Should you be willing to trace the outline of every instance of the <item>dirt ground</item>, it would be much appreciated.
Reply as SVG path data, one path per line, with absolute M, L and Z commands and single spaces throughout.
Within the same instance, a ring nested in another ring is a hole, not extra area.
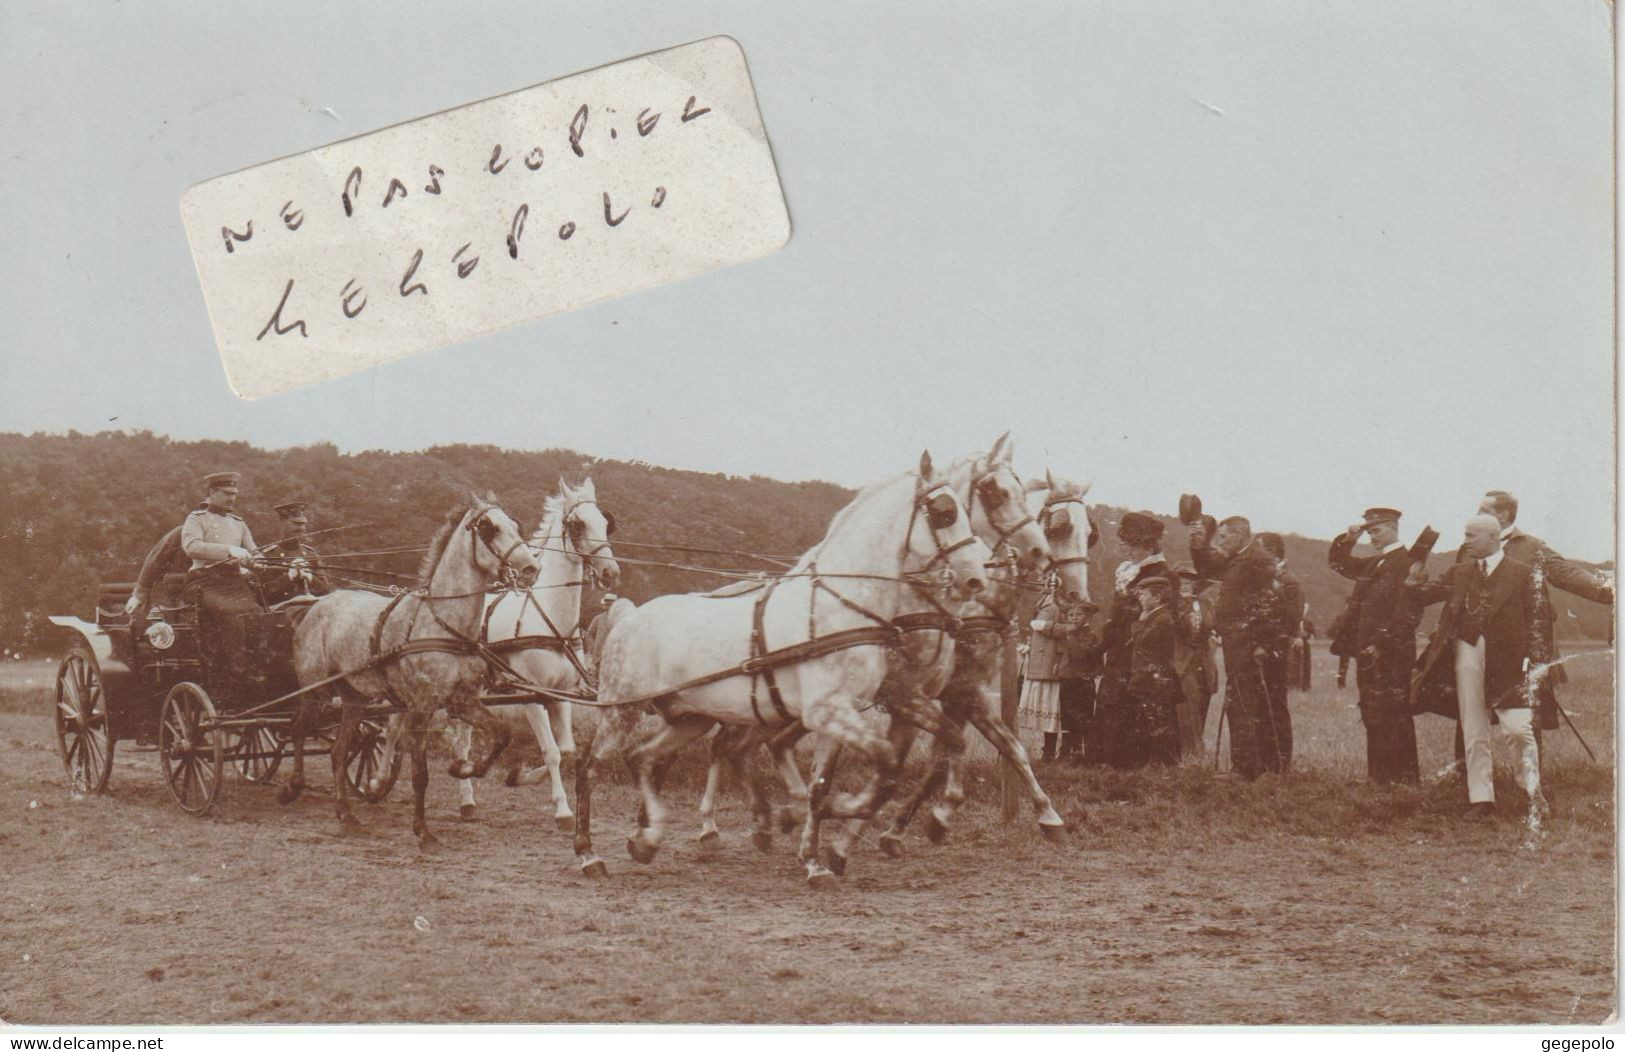
M 200 820 L 173 806 L 152 752 L 119 745 L 110 795 L 78 798 L 67 791 L 43 704 L 6 702 L 0 715 L 0 1018 L 28 1024 L 291 1022 L 762 1022 L 1597 1023 L 1616 1012 L 1612 686 L 1595 685 L 1581 726 L 1606 755 L 1590 765 L 1572 744 L 1554 744 L 1548 778 L 1557 814 L 1538 849 L 1520 849 L 1519 792 L 1502 783 L 1502 815 L 1487 824 L 1462 821 L 1460 782 L 1382 791 L 1355 778 L 1364 743 L 1347 714 L 1352 692 L 1323 691 L 1294 698 L 1305 770 L 1248 785 L 1197 766 L 1133 775 L 1049 764 L 1039 771 L 1072 829 L 1062 844 L 1043 841 L 1032 824 L 1001 825 L 989 771 L 979 775 L 950 843 L 935 848 L 916 835 L 896 862 L 863 844 L 842 887 L 819 893 L 804 886 L 787 837 L 767 856 L 750 847 L 743 798 L 731 793 L 718 816 L 728 840 L 711 858 L 699 851 L 694 771 L 674 776 L 675 836 L 651 866 L 636 866 L 621 849 L 636 809 L 627 787 L 607 787 L 596 804 L 598 846 L 613 870 L 607 882 L 581 877 L 540 787 L 481 786 L 482 820 L 458 822 L 454 786 L 438 768 L 431 786 L 431 820 L 448 850 L 425 857 L 411 840 L 408 780 L 382 805 L 361 805 L 364 835 L 337 837 L 325 761 L 315 764 L 312 793 L 284 809 L 272 789 L 230 779 L 224 805 Z M 1423 767 L 1448 761 L 1448 724 L 1429 717 Z

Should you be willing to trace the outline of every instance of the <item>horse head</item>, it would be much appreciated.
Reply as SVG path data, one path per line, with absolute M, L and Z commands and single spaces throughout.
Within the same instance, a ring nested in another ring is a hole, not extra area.
M 904 569 L 908 572 L 910 560 L 924 563 L 914 567 L 914 571 L 932 571 L 942 564 L 961 598 L 979 593 L 987 587 L 985 566 L 992 552 L 971 530 L 968 515 L 948 479 L 935 473 L 928 450 L 922 454 L 916 483 L 913 510 L 906 542 Z M 923 520 L 925 529 L 917 528 Z
M 1025 488 L 1012 466 L 1012 449 L 1008 432 L 1000 436 L 989 451 L 972 462 L 966 501 L 971 530 L 986 543 L 994 553 L 1008 546 L 1015 549 L 1021 570 L 1026 571 L 1040 567 L 1050 555 L 1050 546 L 1042 529 L 1027 507 L 1024 496 Z
M 562 523 L 567 544 L 580 559 L 586 570 L 600 588 L 613 592 L 619 583 L 620 569 L 609 540 L 616 528 L 614 516 L 602 510 L 597 503 L 594 484 L 589 477 L 573 489 L 560 478 L 558 494 L 563 503 Z
M 491 500 L 482 499 L 474 502 L 462 517 L 459 528 L 469 533 L 471 557 L 474 567 L 485 579 L 496 580 L 511 572 L 522 586 L 529 586 L 537 577 L 540 567 L 536 553 L 526 544 L 524 537 L 515 521 Z
M 1049 544 L 1048 568 L 1058 576 L 1062 595 L 1085 599 L 1089 593 L 1087 576 L 1090 551 L 1100 540 L 1097 527 L 1084 501 L 1090 486 L 1056 478 L 1047 470 L 1044 481 L 1027 485 L 1028 502 L 1039 502 L 1038 521 Z

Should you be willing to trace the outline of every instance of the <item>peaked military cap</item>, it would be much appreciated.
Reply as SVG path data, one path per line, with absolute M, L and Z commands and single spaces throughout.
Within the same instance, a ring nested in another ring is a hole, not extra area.
M 209 488 L 215 488 L 240 483 L 241 473 L 236 471 L 218 471 L 204 475 L 204 481 Z
M 308 502 L 303 500 L 293 500 L 276 505 L 273 510 L 281 517 L 286 518 L 296 514 L 305 512 L 308 507 Z
M 1164 531 L 1163 523 L 1148 512 L 1126 512 L 1118 524 L 1118 537 L 1123 543 L 1139 545 L 1160 540 Z
M 1398 522 L 1401 517 L 1401 512 L 1395 509 L 1382 507 L 1374 507 L 1366 510 L 1363 514 L 1364 521 L 1369 525 L 1387 521 Z
M 1145 589 L 1151 589 L 1166 592 L 1171 591 L 1172 583 L 1168 577 L 1158 575 L 1140 579 L 1133 586 L 1134 590 Z

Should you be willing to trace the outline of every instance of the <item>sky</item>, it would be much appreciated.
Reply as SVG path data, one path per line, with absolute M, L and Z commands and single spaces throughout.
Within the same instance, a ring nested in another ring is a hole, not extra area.
M 431 3 L 241 5 L 23 0 L 0 6 L 0 191 L 7 213 L 0 265 L 0 431 L 143 429 L 183 438 L 233 438 L 273 447 L 332 441 L 345 451 L 469 442 L 525 449 L 560 447 L 681 468 L 859 484 L 914 465 L 922 448 L 951 459 L 1012 430 L 1020 469 L 1090 480 L 1100 501 L 1173 513 L 1181 491 L 1266 528 L 1330 537 L 1372 504 L 1402 508 L 1406 538 L 1430 521 L 1451 541 L 1487 487 L 1516 492 L 1526 528 L 1577 558 L 1611 558 L 1614 538 L 1613 95 L 1609 7 L 1598 0 L 1006 3 L 764 5 L 753 3 Z M 794 226 L 788 247 L 771 256 L 274 398 L 245 404 L 228 390 L 178 214 L 178 195 L 194 182 L 466 102 L 720 32 L 736 37 L 747 55 Z

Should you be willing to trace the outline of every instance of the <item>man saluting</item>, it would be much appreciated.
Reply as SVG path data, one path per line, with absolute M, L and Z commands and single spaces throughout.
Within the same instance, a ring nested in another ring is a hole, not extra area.
M 192 561 L 190 579 L 197 589 L 200 634 L 205 658 L 215 670 L 241 669 L 254 679 L 256 666 L 250 659 L 246 627 L 242 624 L 241 615 L 264 610 L 248 576 L 254 556 L 255 543 L 247 523 L 234 512 L 239 492 L 240 472 L 220 471 L 205 476 L 208 491 L 206 507 L 190 512 L 181 527 L 181 549 Z
M 1419 782 L 1419 764 L 1413 717 L 1409 703 L 1410 674 L 1416 659 L 1415 628 L 1418 618 L 1404 586 L 1410 569 L 1409 553 L 1399 540 L 1399 510 L 1378 507 L 1365 510 L 1362 522 L 1351 526 L 1332 541 L 1328 555 L 1329 566 L 1356 584 L 1344 616 L 1345 646 L 1355 658 L 1360 710 L 1367 737 L 1368 779 L 1377 782 Z M 1355 556 L 1352 551 L 1362 534 L 1367 534 L 1377 556 Z

